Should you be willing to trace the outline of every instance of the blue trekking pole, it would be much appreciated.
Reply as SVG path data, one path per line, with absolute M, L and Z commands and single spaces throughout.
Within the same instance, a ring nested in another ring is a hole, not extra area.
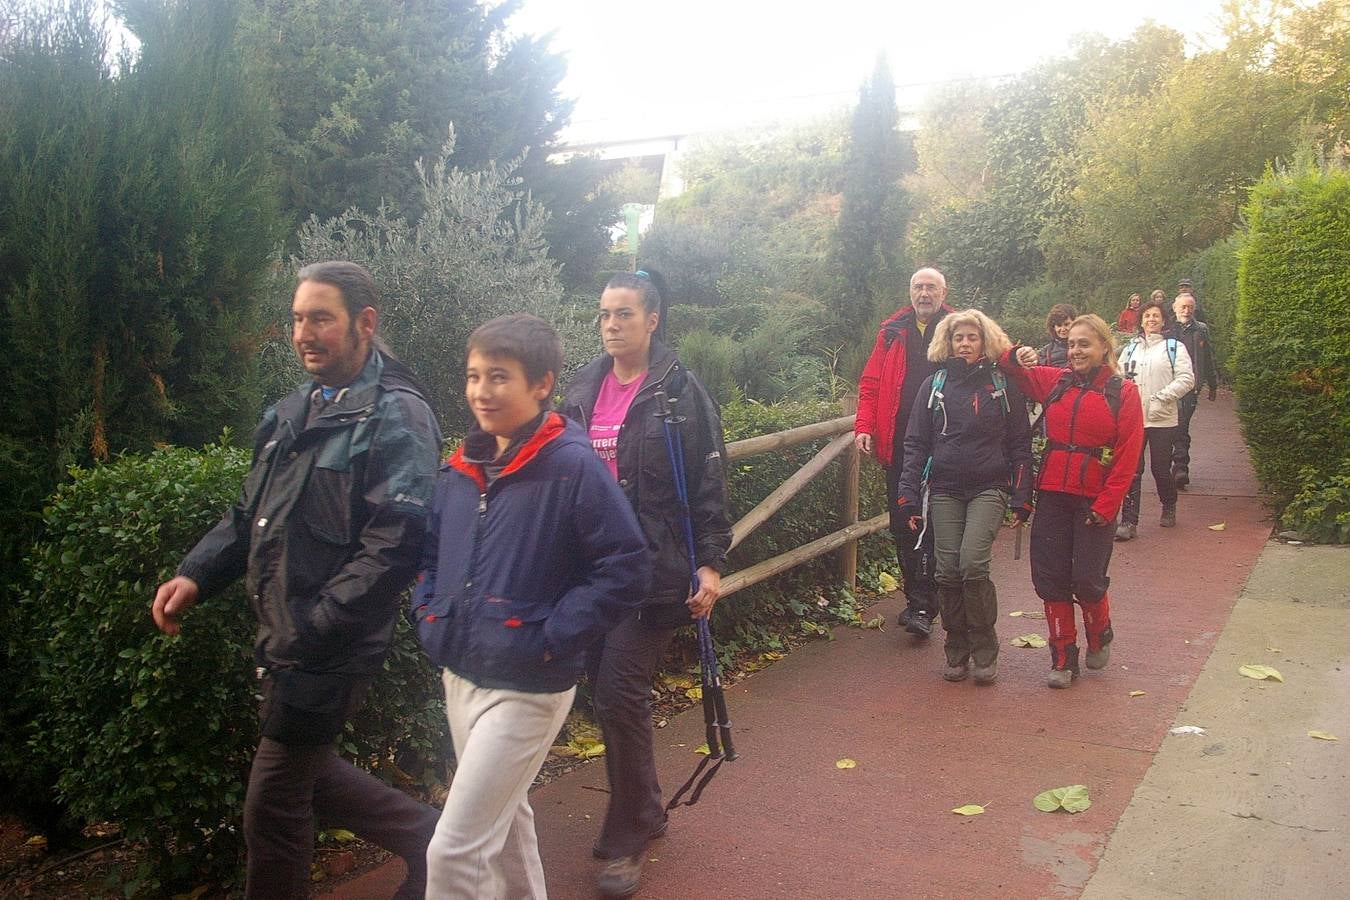
M 702 689 L 702 703 L 709 754 L 699 765 L 692 776 L 674 795 L 666 809 L 678 807 L 680 798 L 693 784 L 709 760 L 717 760 L 716 764 L 701 780 L 686 805 L 693 805 L 723 760 L 734 761 L 739 757 L 732 744 L 731 727 L 708 617 L 704 616 L 696 620 Z M 655 396 L 657 417 L 662 420 L 668 455 L 671 465 L 680 512 L 690 577 L 691 595 L 699 590 L 695 547 L 689 505 L 682 444 L 679 427 L 684 419 L 674 413 L 674 400 L 659 390 Z

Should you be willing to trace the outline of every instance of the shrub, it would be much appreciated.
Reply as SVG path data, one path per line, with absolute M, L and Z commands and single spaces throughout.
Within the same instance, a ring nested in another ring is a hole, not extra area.
M 1284 527 L 1306 534 L 1314 541 L 1329 543 L 1350 543 L 1350 461 L 1343 461 L 1338 472 L 1320 476 L 1314 469 L 1305 469 L 1303 486 L 1285 509 L 1282 519 Z
M 1298 172 L 1270 173 L 1254 188 L 1245 211 L 1249 228 L 1239 251 L 1237 339 L 1234 364 L 1240 416 L 1258 477 L 1281 500 L 1288 500 L 1309 480 L 1331 475 L 1350 454 L 1350 171 L 1306 169 Z
M 72 481 L 57 491 L 46 508 L 44 536 L 32 548 L 9 642 L 13 658 L 30 662 L 14 704 L 25 713 L 23 733 L 7 737 L 18 745 L 3 757 L 13 779 L 33 781 L 33 767 L 46 765 L 54 794 L 78 819 L 119 821 L 129 839 L 145 842 L 155 857 L 158 878 L 166 882 L 206 876 L 227 881 L 236 873 L 243 845 L 238 827 L 249 760 L 258 737 L 252 655 L 253 619 L 240 584 L 192 609 L 178 638 L 161 636 L 148 616 L 154 589 L 237 495 L 249 454 L 222 444 L 198 451 L 171 448 L 72 473 Z M 445 727 L 435 703 L 435 678 L 403 628 L 398 646 L 360 717 L 343 739 L 344 750 L 367 761 L 387 760 L 400 744 L 435 757 Z

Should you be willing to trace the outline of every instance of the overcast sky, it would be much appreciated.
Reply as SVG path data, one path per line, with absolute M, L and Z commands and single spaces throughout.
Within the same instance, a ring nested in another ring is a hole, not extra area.
M 563 90 L 579 102 L 566 138 L 579 141 L 705 131 L 809 116 L 850 104 L 879 51 L 888 53 L 902 108 L 917 106 L 928 83 L 955 78 L 1015 74 L 1042 60 L 1067 54 L 1073 35 L 1094 32 L 1123 39 L 1148 18 L 1185 34 L 1190 52 L 1217 42 L 1221 0 L 1034 0 L 1016 5 L 1002 0 L 944 0 L 923 4 L 893 0 L 819 0 L 803 3 L 761 0 L 527 0 L 510 23 L 513 31 L 538 34 L 555 31 L 552 47 L 568 57 L 570 71 Z

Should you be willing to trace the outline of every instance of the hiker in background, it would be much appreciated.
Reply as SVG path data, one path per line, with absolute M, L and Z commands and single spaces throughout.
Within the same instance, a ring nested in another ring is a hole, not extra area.
M 940 615 L 946 635 L 944 680 L 958 682 L 973 674 L 975 684 L 991 684 L 997 679 L 997 595 L 990 574 L 993 544 L 1010 503 L 1014 514 L 1010 526 L 1020 526 L 1030 517 L 1032 486 L 1030 428 L 1021 391 L 1008 383 L 997 362 L 1011 344 L 1000 326 L 978 310 L 971 309 L 949 314 L 935 326 L 927 357 L 940 368 L 921 384 L 904 442 L 904 463 L 896 502 L 913 541 L 924 528 L 933 530 Z
M 1068 366 L 1067 343 L 1068 332 L 1072 322 L 1078 316 L 1074 306 L 1061 303 L 1053 306 L 1047 315 L 1046 328 L 1050 340 L 1038 350 L 1038 365 L 1063 368 Z
M 1134 334 L 1138 327 L 1138 312 L 1141 301 L 1141 295 L 1138 291 L 1129 295 L 1126 306 L 1118 315 L 1115 325 L 1115 330 L 1123 334 Z
M 441 817 L 427 851 L 427 897 L 437 900 L 491 898 L 545 898 L 546 888 L 528 792 L 572 705 L 589 646 L 627 617 L 642 599 L 651 571 L 646 542 L 625 497 L 591 449 L 585 431 L 548 408 L 564 355 L 556 331 L 537 317 L 517 314 L 496 318 L 478 327 L 468 339 L 465 396 L 477 423 L 438 475 L 430 511 L 431 534 L 410 607 L 419 640 L 433 663 L 442 670 L 447 715 L 457 763 Z
M 1168 333 L 1186 348 L 1193 365 L 1195 382 L 1194 388 L 1181 397 L 1178 403 L 1178 423 L 1172 453 L 1172 477 L 1178 489 L 1184 490 L 1190 481 L 1190 423 L 1198 405 L 1201 384 L 1208 387 L 1208 399 L 1213 403 L 1217 394 L 1218 372 L 1209 327 L 1195 318 L 1196 299 L 1190 294 L 1179 293 L 1172 304 L 1176 319 Z
M 890 316 L 879 329 L 872 351 L 859 380 L 859 394 L 855 428 L 855 444 L 861 453 L 874 454 L 887 473 L 887 503 L 906 600 L 899 622 L 909 633 L 925 639 L 931 634 L 933 618 L 937 612 L 937 587 L 933 570 L 932 529 L 925 530 L 919 547 L 897 505 L 898 487 L 903 464 L 902 444 L 912 409 L 916 404 L 921 383 L 936 370 L 927 357 L 931 329 L 953 310 L 945 303 L 947 288 L 943 273 L 929 266 L 913 273 L 909 287 L 910 304 Z
M 579 371 L 567 387 L 560 411 L 589 430 L 590 442 L 635 510 L 650 548 L 655 577 L 639 605 L 593 648 L 588 663 L 596 715 L 603 732 L 610 795 L 604 823 L 592 854 L 608 862 L 598 877 L 598 889 L 604 896 L 626 896 L 637 890 L 649 840 L 665 834 L 667 822 L 655 763 L 650 703 L 653 678 L 676 629 L 710 613 L 720 593 L 720 577 L 732 536 L 726 505 L 725 451 L 719 410 L 701 383 L 663 342 L 669 293 L 660 273 L 641 271 L 612 276 L 600 297 L 599 327 L 605 351 Z M 699 587 L 692 596 L 682 513 L 658 407 L 658 392 L 673 401 L 679 416 Z
M 1038 478 L 1038 491 L 1031 533 L 1031 569 L 1034 588 L 1045 604 L 1052 664 L 1047 683 L 1051 688 L 1067 688 L 1078 673 L 1078 652 L 1074 602 L 1081 607 L 1088 648 L 1086 665 L 1097 670 L 1108 664 L 1114 632 L 1111 628 L 1108 567 L 1112 553 L 1112 526 L 1133 477 L 1133 461 L 1142 452 L 1142 411 L 1135 384 L 1123 380 L 1117 372 L 1112 334 L 1104 320 L 1091 314 L 1075 318 L 1069 333 L 1069 370 L 1037 366 L 1036 350 L 1025 346 L 1002 355 L 999 365 L 1025 394 L 1043 404 L 1047 443 Z
M 1166 308 L 1161 299 L 1150 299 L 1140 310 L 1140 333 L 1120 352 L 1119 367 L 1125 378 L 1136 384 L 1143 410 L 1148 459 L 1162 506 L 1160 527 L 1174 527 L 1176 523 L 1177 488 L 1172 476 L 1172 454 L 1179 418 L 1178 405 L 1181 398 L 1193 389 L 1195 382 L 1190 354 L 1179 341 L 1164 334 L 1168 324 Z M 1124 504 L 1121 521 L 1116 531 L 1116 539 L 1122 541 L 1133 539 L 1137 532 L 1145 458 L 1142 451 L 1137 463 L 1137 472 Z
M 1195 303 L 1195 308 L 1193 317 L 1196 322 L 1207 323 L 1207 317 L 1198 297 L 1195 292 L 1191 279 L 1182 278 L 1178 282 L 1176 293 L 1178 295 L 1185 294 L 1191 296 Z

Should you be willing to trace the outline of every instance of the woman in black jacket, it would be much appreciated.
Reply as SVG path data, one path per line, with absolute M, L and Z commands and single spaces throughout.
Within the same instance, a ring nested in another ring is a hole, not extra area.
M 1038 350 L 1038 365 L 1062 368 L 1068 368 L 1068 335 L 1072 321 L 1078 317 L 1074 307 L 1068 304 L 1060 303 L 1053 306 L 1047 315 L 1046 328 L 1050 341 Z
M 904 462 L 897 501 L 916 541 L 925 527 L 934 529 L 939 606 L 946 637 L 946 681 L 962 681 L 972 672 L 976 684 L 989 684 L 997 680 L 997 593 L 990 577 L 993 541 L 1011 503 L 1014 528 L 1029 518 L 1033 483 L 1029 426 L 1023 396 L 997 369 L 997 360 L 1011 345 L 1001 327 L 976 309 L 949 314 L 936 327 L 929 346 L 928 358 L 942 367 L 921 385 L 904 440 Z
M 675 629 L 710 613 L 720 591 L 720 578 L 732 535 L 726 509 L 725 453 L 719 411 L 705 389 L 661 340 L 668 294 L 660 274 L 641 271 L 612 277 L 602 293 L 598 319 L 605 352 L 579 371 L 567 388 L 561 410 L 588 430 L 593 445 L 634 507 L 651 549 L 654 572 L 651 590 L 640 609 L 608 634 L 593 650 L 589 668 L 594 691 L 594 708 L 604 735 L 610 802 L 594 855 L 609 861 L 598 881 L 602 894 L 624 897 L 636 890 L 648 841 L 665 833 L 666 820 L 655 768 L 650 710 L 651 682 Z M 689 567 L 679 503 L 662 420 L 656 416 L 658 392 L 673 400 L 680 425 L 699 588 L 691 597 Z

